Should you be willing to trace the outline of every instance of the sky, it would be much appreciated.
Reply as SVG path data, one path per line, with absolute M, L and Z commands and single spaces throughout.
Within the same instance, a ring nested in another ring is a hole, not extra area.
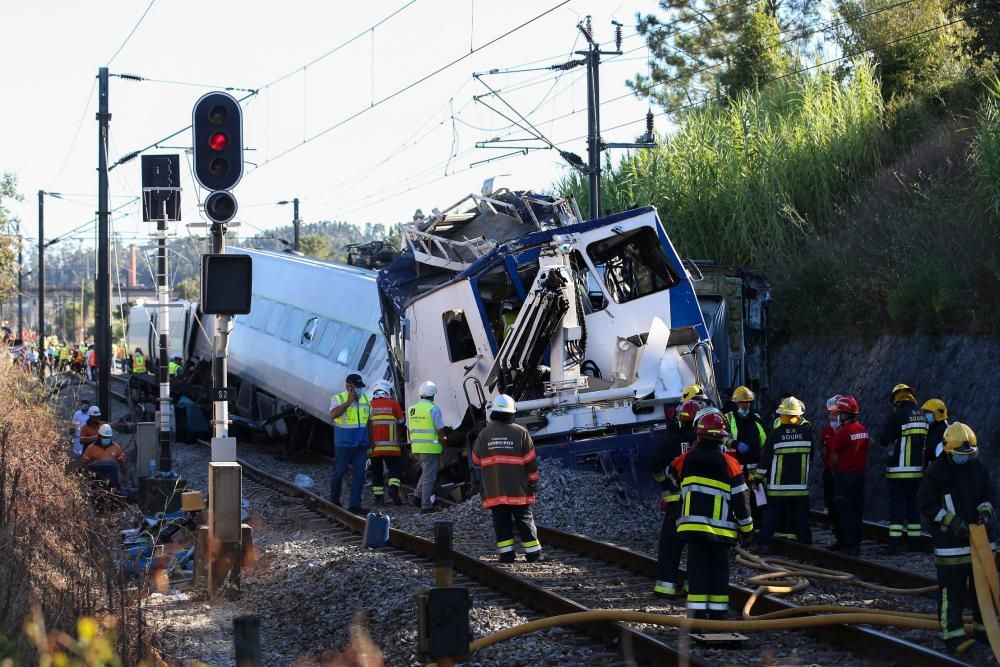
M 259 91 L 244 102 L 245 176 L 236 188 L 238 235 L 251 236 L 292 221 L 292 207 L 276 203 L 298 197 L 302 221 L 341 220 L 356 224 L 410 221 L 415 209 L 447 208 L 496 175 L 498 186 L 545 191 L 569 171 L 555 149 L 511 155 L 510 146 L 543 146 L 494 110 L 521 122 L 511 106 L 550 143 L 586 158 L 586 67 L 560 72 L 544 68 L 567 60 L 586 44 L 575 24 L 591 14 L 595 39 L 614 49 L 613 19 L 623 23 L 623 56 L 606 56 L 601 69 L 602 128 L 605 142 L 630 142 L 644 131 L 647 103 L 630 95 L 624 81 L 647 69 L 647 49 L 634 28 L 636 13 L 656 12 L 656 0 L 512 0 L 396 0 L 380 2 L 305 1 L 109 0 L 6 0 L 0 27 L 0 54 L 5 64 L 6 102 L 0 106 L 0 172 L 16 173 L 25 201 L 9 204 L 31 244 L 37 237 L 37 190 L 62 194 L 45 200 L 45 238 L 86 245 L 94 244 L 97 179 L 96 73 L 101 65 L 110 67 L 110 163 L 188 126 L 194 102 L 206 92 L 232 87 Z M 119 165 L 110 174 L 112 229 L 124 242 L 145 242 L 153 226 L 140 220 L 140 159 Z M 148 153 L 181 153 L 183 221 L 171 227 L 176 235 L 205 235 L 197 203 L 206 195 L 192 180 L 186 155 L 191 132 L 184 132 Z M 476 141 L 504 138 L 504 148 L 476 148 Z M 119 78 L 115 74 L 139 75 L 151 80 L 138 82 Z M 462 60 L 421 81 L 424 77 L 465 55 Z

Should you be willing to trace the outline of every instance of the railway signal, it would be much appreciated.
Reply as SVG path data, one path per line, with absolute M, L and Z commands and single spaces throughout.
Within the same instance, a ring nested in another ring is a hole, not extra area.
M 235 187 L 242 178 L 243 168 L 242 110 L 237 100 L 227 93 L 213 92 L 202 96 L 194 105 L 192 116 L 194 175 L 199 184 L 211 191 L 228 191 Z

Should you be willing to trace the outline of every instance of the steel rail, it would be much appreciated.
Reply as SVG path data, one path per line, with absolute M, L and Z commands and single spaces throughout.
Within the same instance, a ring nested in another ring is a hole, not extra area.
M 879 542 L 886 543 L 889 541 L 888 530 L 888 526 L 883 524 L 871 521 L 864 521 L 862 529 L 863 537 Z M 908 547 L 913 544 L 919 552 L 932 553 L 932 537 L 923 531 L 920 536 L 916 538 L 907 538 Z M 832 523 L 829 515 L 826 511 L 814 509 L 810 511 L 810 520 L 828 526 Z
M 523 601 L 546 614 L 555 615 L 586 611 L 590 609 L 570 599 L 539 587 L 528 580 L 456 549 L 453 553 L 455 569 L 474 579 Z M 584 625 L 583 630 L 607 642 L 630 646 L 640 656 L 656 665 L 690 665 L 694 667 L 710 667 L 693 656 L 679 654 L 677 650 L 647 634 L 620 622 L 600 621 Z M 287 481 L 276 477 L 240 459 L 244 471 L 254 480 L 277 489 L 286 494 L 304 499 L 315 510 L 337 521 L 356 532 L 363 533 L 365 519 Z M 435 556 L 435 544 L 431 541 L 397 529 L 390 529 L 389 543 L 394 547 L 433 560 Z

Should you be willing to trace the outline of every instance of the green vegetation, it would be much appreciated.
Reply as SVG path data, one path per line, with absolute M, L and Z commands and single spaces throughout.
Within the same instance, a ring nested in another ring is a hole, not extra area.
M 16 229 L 18 222 L 5 206 L 5 202 L 14 201 L 20 201 L 22 197 L 17 189 L 15 175 L 8 173 L 3 173 L 0 177 L 0 299 L 6 299 L 13 295 L 16 287 L 16 278 L 17 234 Z

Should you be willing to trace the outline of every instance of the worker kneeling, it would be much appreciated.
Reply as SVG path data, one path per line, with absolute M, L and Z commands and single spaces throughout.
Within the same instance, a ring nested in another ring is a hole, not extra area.
M 539 475 L 533 441 L 527 429 L 513 422 L 517 404 L 512 397 L 502 394 L 493 401 L 490 414 L 491 423 L 477 435 L 472 454 L 473 464 L 481 468 L 483 507 L 491 510 L 499 554 L 500 562 L 510 563 L 515 561 L 514 542 L 515 526 L 521 541 L 521 545 L 529 562 L 536 562 L 543 559 L 531 508 L 535 501 Z
M 699 419 L 695 427 L 697 439 L 690 450 L 673 461 L 668 471 L 681 491 L 681 513 L 677 523 L 677 537 L 688 544 L 688 595 L 687 599 L 688 615 L 693 618 L 724 619 L 728 610 L 729 561 L 728 548 L 738 540 L 745 543 L 753 529 L 748 490 L 741 463 L 723 451 L 724 441 L 730 437 L 721 413 L 709 413 Z
M 935 527 L 931 530 L 939 591 L 939 614 L 943 640 L 950 653 L 968 653 L 976 641 L 989 642 L 976 596 L 972 568 L 972 557 L 969 534 L 969 523 L 988 524 L 993 515 L 993 489 L 986 466 L 979 460 L 976 434 L 966 425 L 956 421 L 944 431 L 942 456 L 933 462 L 923 476 L 918 492 L 918 502 L 921 512 Z M 967 636 L 963 620 L 963 609 L 967 591 L 973 603 L 973 637 Z
M 102 424 L 99 428 L 99 439 L 84 450 L 80 460 L 81 468 L 91 473 L 96 477 L 104 481 L 113 490 L 117 491 L 127 486 L 127 458 L 122 448 L 113 441 L 114 432 L 110 424 Z

